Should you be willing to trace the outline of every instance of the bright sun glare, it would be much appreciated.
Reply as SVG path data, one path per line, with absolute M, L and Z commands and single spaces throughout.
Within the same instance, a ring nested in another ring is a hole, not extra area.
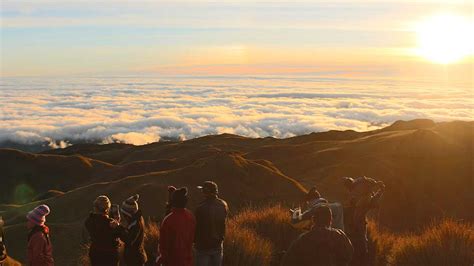
M 473 49 L 472 25 L 472 21 L 460 16 L 449 14 L 440 14 L 428 18 L 420 22 L 416 28 L 417 38 L 418 44 L 416 50 L 417 54 L 435 63 L 446 64 L 457 62 L 470 55 L 472 55 Z

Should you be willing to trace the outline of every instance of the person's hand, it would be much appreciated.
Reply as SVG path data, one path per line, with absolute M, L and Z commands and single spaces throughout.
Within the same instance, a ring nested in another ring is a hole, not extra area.
M 114 220 L 110 222 L 110 226 L 113 228 L 117 228 L 119 225 L 118 221 Z

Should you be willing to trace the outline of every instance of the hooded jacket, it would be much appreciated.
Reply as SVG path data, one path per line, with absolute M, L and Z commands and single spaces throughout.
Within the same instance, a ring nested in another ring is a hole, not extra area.
M 29 266 L 54 266 L 54 261 L 52 253 L 53 250 L 49 235 L 49 227 L 42 225 L 44 226 L 35 226 L 30 232 L 28 236 L 27 259 Z

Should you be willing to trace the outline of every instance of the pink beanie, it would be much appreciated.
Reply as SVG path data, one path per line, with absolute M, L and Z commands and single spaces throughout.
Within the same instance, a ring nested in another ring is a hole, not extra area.
M 50 212 L 50 208 L 46 205 L 43 204 L 38 206 L 27 214 L 26 218 L 37 225 L 42 226 L 43 226 L 46 221 L 46 217 Z

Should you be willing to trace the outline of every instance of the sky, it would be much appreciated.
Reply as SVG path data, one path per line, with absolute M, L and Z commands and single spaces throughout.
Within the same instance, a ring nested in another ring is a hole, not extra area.
M 416 53 L 417 39 L 416 27 L 425 17 L 447 13 L 473 20 L 473 1 L 403 1 L 366 0 L 344 1 L 200 1 L 170 1 L 62 0 L 1 0 L 1 77 L 33 76 L 118 75 L 156 74 L 163 75 L 304 75 L 414 79 L 440 79 L 472 83 L 473 62 L 472 53 L 453 63 L 440 65 Z

